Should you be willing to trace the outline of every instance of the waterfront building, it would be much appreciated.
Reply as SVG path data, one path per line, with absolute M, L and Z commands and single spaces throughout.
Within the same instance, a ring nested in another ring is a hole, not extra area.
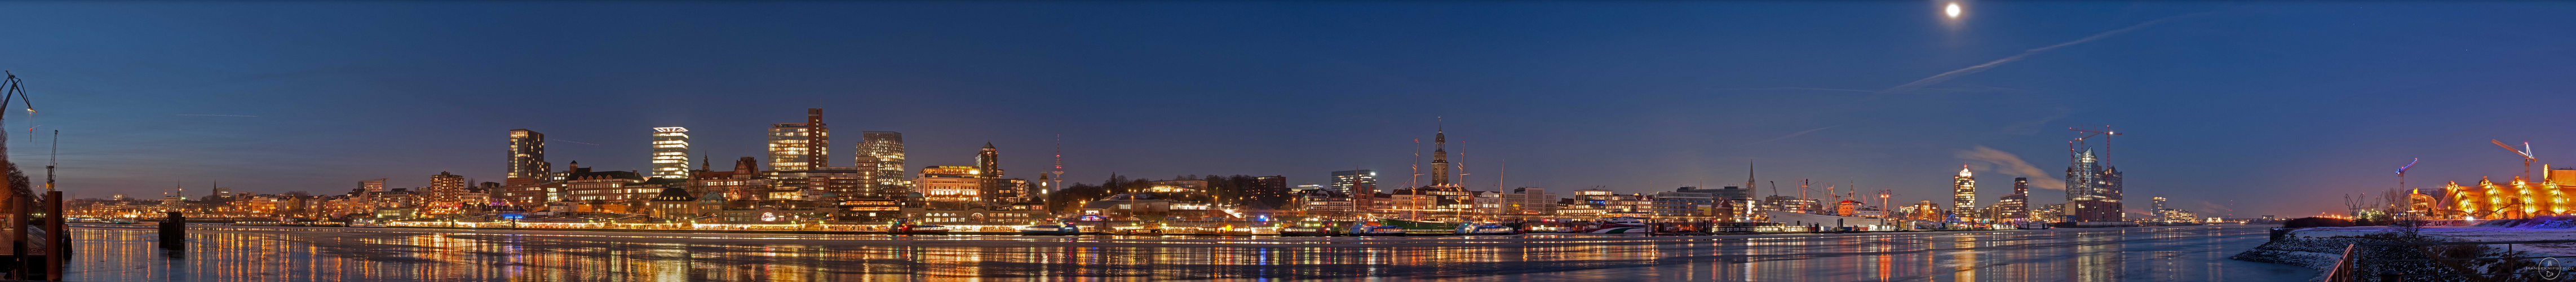
M 751 157 L 742 157 L 736 161 L 731 171 L 708 171 L 702 162 L 702 168 L 694 173 L 689 186 L 689 194 L 706 195 L 712 194 L 721 200 L 759 200 L 765 197 L 769 184 L 769 179 L 761 176 L 757 170 L 758 161 Z M 700 196 L 701 200 L 707 200 L 705 196 Z
M 650 201 L 647 216 L 664 219 L 679 219 L 694 218 L 699 216 L 697 198 L 689 196 L 686 190 L 681 185 L 662 188 Z
M 1967 165 L 1963 165 L 1961 171 L 1955 176 L 1953 181 L 1954 195 L 1952 209 L 1957 215 L 1959 220 L 1966 221 L 1974 221 L 1977 217 L 1974 213 L 1977 209 L 1975 198 L 1975 180 Z
M 502 186 L 499 194 L 503 201 L 513 206 L 526 207 L 535 207 L 559 200 L 560 193 L 565 186 L 560 182 L 546 182 L 520 185 L 510 185 Z
M 923 202 L 946 203 L 962 207 L 964 203 L 979 202 L 984 189 L 980 169 L 973 166 L 928 166 L 923 169 L 920 176 L 914 181 L 921 190 Z
M 810 201 L 837 201 L 837 199 L 820 199 L 809 197 L 809 191 L 823 191 L 832 193 L 837 196 L 845 196 L 875 198 L 890 198 L 898 195 L 877 195 L 863 188 L 871 179 L 868 174 L 875 170 L 850 167 L 820 167 L 810 170 L 785 170 L 768 172 L 769 186 L 767 192 L 769 199 L 788 199 Z
M 1405 218 L 1436 220 L 1459 220 L 1475 211 L 1475 194 L 1464 188 L 1451 184 L 1428 186 L 1410 189 L 1399 189 L 1394 193 L 1397 200 L 1395 207 L 1407 212 Z
M 1897 210 L 1902 214 L 1899 218 L 1912 220 L 1935 221 L 1944 221 L 1947 216 L 1942 210 L 1941 206 L 1935 204 L 1929 200 L 1924 200 L 1917 204 L 1910 205 Z
M 505 183 L 509 185 L 530 185 L 547 182 L 551 171 L 550 164 L 545 159 L 545 139 L 544 134 L 525 129 L 514 129 L 509 132 L 508 162 Z
M 1307 191 L 1322 190 L 1328 189 L 1325 185 L 1321 185 L 1310 182 L 1304 184 L 1298 185 L 1290 189 L 1290 192 L 1295 193 L 1302 193 Z
M 1520 187 L 1510 192 L 1501 194 L 1505 207 L 1502 211 L 1504 218 L 1520 218 L 1525 219 L 1546 218 L 1557 214 L 1559 198 L 1555 195 L 1546 193 L 1545 189 L 1536 187 Z
M 807 123 L 783 123 L 773 124 L 768 133 L 771 170 L 815 170 L 829 166 L 829 129 L 822 121 L 822 108 L 808 109 Z
M 1205 192 L 1211 184 L 1206 180 L 1184 179 L 1180 180 L 1164 180 L 1148 182 L 1148 191 L 1158 193 L 1189 192 Z
M 961 225 L 1000 225 L 1005 227 L 991 230 L 966 230 L 970 231 L 999 232 L 1017 232 L 1016 226 L 1030 225 L 1051 217 L 1047 212 L 1034 210 L 1017 210 L 975 207 L 956 209 L 944 209 L 911 207 L 899 209 L 902 217 L 920 223 L 927 223 Z
M 465 197 L 468 192 L 466 181 L 463 176 L 455 175 L 446 171 L 431 176 L 428 189 L 426 213 L 435 215 L 459 213 L 467 204 L 478 204 L 482 202 L 470 202 Z
M 1338 171 L 1332 172 L 1332 189 L 1347 195 L 1366 195 L 1384 192 L 1378 190 L 1375 172 L 1371 170 L 1361 169 L 1360 170 Z
M 1024 193 L 1011 192 L 1014 188 L 1007 184 L 1005 179 L 1000 178 L 1005 175 L 998 165 L 998 149 L 988 141 L 985 146 L 978 151 L 973 172 L 979 182 L 977 186 L 982 200 L 986 201 L 985 205 L 989 206 L 996 202 L 1003 201 L 1005 196 L 1015 197 Z
M 1245 202 L 1262 202 L 1266 204 L 1272 204 L 1271 200 L 1283 200 L 1289 197 L 1289 189 L 1285 176 L 1262 176 L 1254 178 L 1246 187 L 1239 187 L 1244 191 L 1238 191 L 1237 197 L 1245 197 Z
M 650 178 L 687 179 L 690 172 L 687 167 L 689 160 L 688 153 L 690 149 L 688 130 L 683 127 L 656 127 L 651 135 L 652 154 L 650 158 L 651 169 Z
M 589 168 L 578 167 L 577 162 L 569 168 L 571 173 L 563 189 L 564 197 L 559 201 L 569 201 L 586 203 L 615 204 L 619 207 L 613 213 L 624 213 L 628 201 L 647 199 L 661 191 L 637 186 L 647 181 L 646 177 L 633 171 L 594 171 Z
M 2166 207 L 2167 198 L 2163 197 L 2150 197 L 2150 217 L 2148 221 L 2153 222 L 2161 222 L 2166 219 L 2168 210 Z
M 2072 159 L 2071 164 L 2067 171 L 2067 192 L 2069 205 L 2066 211 L 2071 220 L 2080 222 L 2097 221 L 2122 221 L 2121 200 L 2121 173 L 2115 169 L 2101 165 L 2093 150 L 2085 149 L 2071 155 Z M 2072 204 L 2082 202 L 2088 204 Z
M 2040 208 L 2032 211 L 2034 220 L 2049 222 L 2063 222 L 2069 219 L 2068 214 L 2064 206 L 2067 204 L 2062 203 L 2058 204 L 2050 204 L 2044 205 Z
M 2001 198 L 1997 203 L 1998 215 L 1998 221 L 2029 221 L 2032 217 L 2028 204 L 2028 177 L 2016 177 L 2013 184 L 2012 193 Z
M 2204 223 L 2203 219 L 2187 210 L 2173 209 L 2159 210 L 2159 217 L 2155 220 L 2162 223 L 2173 224 L 2191 224 Z
M 1035 183 L 1025 179 L 1013 179 L 992 180 L 997 186 L 983 192 L 984 207 L 989 207 L 997 209 L 1010 205 L 1030 202 L 1033 196 L 1032 189 Z
M 1296 209 L 1306 211 L 1310 214 L 1326 214 L 1348 216 L 1352 213 L 1360 210 L 1350 196 L 1333 191 L 1317 189 L 1318 190 L 1303 190 L 1297 193 L 1297 200 L 1292 204 Z
M 889 222 L 904 216 L 901 202 L 894 199 L 870 198 L 845 198 L 835 207 L 839 210 L 835 216 L 834 220 L 843 223 L 880 222 Z
M 2125 213 L 2119 209 L 2119 203 L 2102 200 L 2082 200 L 2067 203 L 2064 207 L 2074 221 L 2079 222 L 2103 222 L 2126 221 L 2124 217 Z
M 911 187 L 912 183 L 908 178 L 910 174 L 906 165 L 905 147 L 902 133 L 887 131 L 863 131 L 859 151 L 860 159 L 869 161 L 874 165 L 861 167 L 874 167 L 875 171 L 871 174 L 872 182 L 867 184 L 868 194 L 879 195 L 905 195 L 914 192 Z
M 1626 195 L 1620 195 L 1608 190 L 1587 189 L 1585 190 L 1576 190 L 1576 201 L 1587 205 L 1599 207 L 1603 214 L 1623 213 L 1648 214 L 1652 206 L 1651 202 L 1643 196 L 1634 194 Z
M 1653 213 L 1661 220 L 1684 221 L 1693 221 L 1704 220 L 1717 215 L 1718 200 L 1710 193 L 1683 192 L 1694 190 L 1693 187 L 1683 187 L 1671 192 L 1659 192 L 1652 196 Z

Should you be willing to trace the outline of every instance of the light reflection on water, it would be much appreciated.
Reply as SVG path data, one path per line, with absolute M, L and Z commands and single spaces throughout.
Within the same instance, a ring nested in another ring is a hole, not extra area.
M 1485 280 L 1840 281 L 2300 281 L 2315 274 L 2305 268 L 2225 260 L 2228 256 L 2262 243 L 2265 229 L 2242 226 L 2090 229 L 1990 232 L 1859 234 L 1808 236 L 1614 237 L 1548 236 L 1450 238 L 1262 238 L 939 236 L 707 234 L 202 226 L 192 231 L 190 249 L 175 259 L 155 246 L 153 231 L 130 229 L 77 229 L 78 254 L 67 273 L 75 281 L 810 281 L 962 280 L 974 278 L 1099 277 L 1120 280 L 1385 277 L 1433 279 L 1474 278 Z

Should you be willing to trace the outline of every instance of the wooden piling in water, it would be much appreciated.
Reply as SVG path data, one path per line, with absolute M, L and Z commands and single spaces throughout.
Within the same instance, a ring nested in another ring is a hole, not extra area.
M 159 227 L 159 234 L 162 248 L 176 250 L 183 249 L 185 245 L 186 220 L 181 213 L 175 211 L 165 212 L 165 219 Z
M 46 246 L 44 274 L 47 280 L 58 281 L 62 280 L 65 263 L 68 259 L 72 249 L 69 243 L 69 230 L 66 225 L 67 217 L 64 211 L 64 200 L 62 191 L 47 191 L 44 199 L 47 218 L 45 222 L 48 238 Z
M 29 250 L 28 229 L 29 225 L 30 209 L 29 205 L 33 203 L 26 195 L 13 193 L 13 197 L 9 198 L 7 203 L 11 212 L 11 216 L 8 221 L 9 227 L 8 239 L 11 244 L 11 256 L 16 259 L 15 269 L 9 272 L 10 279 L 22 280 L 30 278 L 26 271 L 34 268 L 28 265 Z

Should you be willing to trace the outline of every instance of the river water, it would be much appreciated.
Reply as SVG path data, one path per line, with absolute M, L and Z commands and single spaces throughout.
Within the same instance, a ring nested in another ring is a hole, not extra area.
M 149 229 L 74 228 L 77 253 L 66 271 L 72 281 L 754 281 L 1063 280 L 1231 280 L 1267 278 L 1415 280 L 1600 281 L 2303 281 L 2317 272 L 2305 268 L 2224 259 L 2265 241 L 2265 229 L 2251 226 L 2214 226 L 1856 234 L 1621 237 L 1555 235 L 1383 238 L 1238 238 L 1087 236 L 929 236 L 717 234 L 219 226 L 201 225 L 191 231 L 185 252 L 168 252 L 156 247 L 157 236 Z

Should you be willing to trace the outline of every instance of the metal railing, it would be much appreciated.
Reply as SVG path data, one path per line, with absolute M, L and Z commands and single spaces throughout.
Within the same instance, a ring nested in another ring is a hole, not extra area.
M 2349 244 L 2337 262 L 2329 271 L 2324 281 L 2333 282 L 2346 282 L 2355 281 L 2367 274 L 2354 273 L 2361 262 L 2354 254 L 2363 246 L 2380 247 L 2417 247 L 2443 245 L 2507 245 L 2501 257 L 2441 258 L 2382 260 L 2373 262 L 2425 262 L 2535 259 L 2576 258 L 2576 256 L 2525 256 L 2515 251 L 2514 245 L 2525 244 L 2553 244 L 2576 243 L 2576 240 L 2535 240 L 2533 241 L 2482 241 L 2460 242 L 2393 242 Z M 2556 274 L 2571 274 L 2562 268 L 2543 271 L 2522 271 L 2527 269 L 2496 269 L 2501 273 L 2406 274 L 2393 271 L 2366 275 L 2379 277 L 2377 281 L 2388 282 L 2403 281 L 2408 278 L 2460 277 L 2469 276 L 2510 276 L 2533 275 L 2537 279 L 2565 279 L 2576 280 L 2576 277 L 2562 276 Z M 2545 265 L 2541 267 L 2556 267 L 2553 265 Z
M 2355 262 L 2354 251 L 2357 247 L 2357 244 L 2348 244 L 2338 258 L 2337 262 L 2331 266 L 2323 282 L 2349 282 L 2353 280 L 2350 276 Z

